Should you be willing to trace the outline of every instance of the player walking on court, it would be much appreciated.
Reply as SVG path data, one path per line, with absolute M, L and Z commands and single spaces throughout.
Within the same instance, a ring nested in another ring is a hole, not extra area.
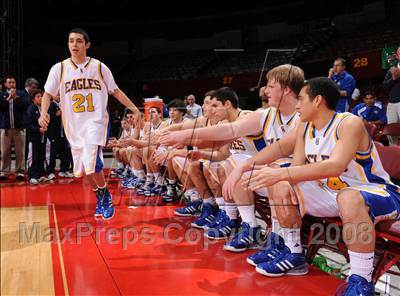
M 107 220 L 112 218 L 115 212 L 112 201 L 112 197 L 107 188 L 103 172 L 103 158 L 101 149 L 106 143 L 108 116 L 107 110 L 108 94 L 112 95 L 120 102 L 135 113 L 139 113 L 138 109 L 118 87 L 109 68 L 101 62 L 86 55 L 90 45 L 89 37 L 86 31 L 79 28 L 70 30 L 68 42 L 71 57 L 54 65 L 51 69 L 45 85 L 45 91 L 42 101 L 41 115 L 38 122 L 43 128 L 47 128 L 50 119 L 48 112 L 51 97 L 60 96 L 60 103 L 62 114 L 62 119 L 66 135 L 70 144 L 74 163 L 74 174 L 77 178 L 85 173 L 96 195 L 97 201 L 95 216 Z

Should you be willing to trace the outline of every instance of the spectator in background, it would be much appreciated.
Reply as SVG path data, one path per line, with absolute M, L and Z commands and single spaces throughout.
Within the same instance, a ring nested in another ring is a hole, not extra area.
M 387 123 L 386 112 L 382 102 L 376 100 L 374 92 L 370 91 L 366 91 L 363 101 L 365 102 L 356 105 L 352 111 L 353 114 L 358 116 L 362 118 L 366 121 L 378 125 L 383 125 Z
M 193 95 L 188 95 L 187 98 L 187 103 L 188 103 L 186 107 L 187 111 L 186 114 L 186 118 L 193 119 L 203 115 L 202 112 L 202 107 L 199 105 L 195 103 L 195 96 Z
M 0 139 L 1 145 L 0 149 L 1 153 L 0 172 L 0 180 L 5 180 L 11 172 L 11 146 L 14 142 L 16 163 L 15 168 L 17 180 L 24 180 L 25 166 L 25 117 L 26 111 L 30 103 L 24 92 L 16 89 L 16 80 L 14 76 L 7 76 L 5 79 L 5 85 L 6 91 L 3 91 L 0 95 Z
M 33 90 L 38 89 L 39 85 L 39 81 L 34 78 L 27 78 L 25 82 L 25 88 L 24 90 L 27 96 L 28 97 L 29 97 Z
M 29 183 L 32 185 L 36 185 L 41 182 L 45 182 L 49 180 L 45 176 L 45 168 L 46 146 L 47 138 L 46 133 L 46 129 L 39 126 L 38 120 L 40 116 L 40 109 L 43 92 L 38 89 L 34 89 L 36 90 L 32 90 L 30 96 L 32 103 L 28 108 L 27 113 L 27 142 L 28 152 L 27 156 L 28 172 Z
M 258 110 L 260 110 L 267 109 L 269 106 L 268 102 L 268 98 L 265 93 L 265 91 L 266 87 L 264 86 L 259 89 L 259 96 L 261 100 L 261 106 L 262 104 L 261 108 L 258 108 Z
M 333 64 L 333 68 L 329 69 L 328 78 L 332 79 L 339 86 L 340 90 L 340 98 L 338 103 L 336 107 L 336 112 L 348 112 L 352 97 L 356 84 L 354 77 L 345 70 L 346 64 L 346 60 L 342 58 L 336 58 Z
M 396 123 L 400 122 L 400 62 L 400 45 L 396 51 L 396 58 L 398 62 L 397 66 L 390 68 L 387 73 L 383 82 L 383 87 L 388 91 L 389 95 L 389 101 L 387 107 L 387 116 L 388 124 L 392 123 Z M 398 137 L 389 137 L 389 142 L 391 146 L 395 146 L 398 141 Z

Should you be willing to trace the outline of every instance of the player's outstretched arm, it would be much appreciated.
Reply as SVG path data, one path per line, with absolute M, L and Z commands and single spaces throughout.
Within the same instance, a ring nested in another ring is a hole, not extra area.
M 233 200 L 234 191 L 237 183 L 241 178 L 244 172 L 254 170 L 251 175 L 257 175 L 267 165 L 277 160 L 288 156 L 292 154 L 295 148 L 296 143 L 297 133 L 296 129 L 294 129 L 291 131 L 280 140 L 264 148 L 251 158 L 247 160 L 242 164 L 235 167 L 233 171 L 229 175 L 223 185 L 223 196 L 229 200 Z M 300 123 L 297 129 L 301 129 L 302 125 Z
M 261 127 L 260 123 L 262 116 L 262 112 L 253 112 L 242 119 L 231 123 L 218 124 L 214 126 L 195 129 L 190 129 L 167 133 L 160 137 L 160 140 L 162 144 L 169 146 L 176 144 L 192 145 L 191 143 L 192 139 L 196 140 L 219 141 L 233 140 L 242 136 L 261 133 Z
M 119 89 L 116 89 L 112 94 L 117 100 L 127 108 L 131 110 L 134 114 L 140 118 L 140 112 L 133 102 L 129 99 L 123 91 Z

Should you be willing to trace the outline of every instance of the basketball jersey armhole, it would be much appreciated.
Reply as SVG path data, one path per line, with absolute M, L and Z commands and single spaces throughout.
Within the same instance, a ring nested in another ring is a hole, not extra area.
M 346 119 L 351 117 L 348 115 L 346 115 L 342 117 L 336 127 L 335 136 L 335 140 L 338 141 L 339 139 L 339 129 L 344 120 L 346 120 Z
M 310 122 L 307 122 L 307 125 L 306 123 L 304 131 L 303 136 L 304 141 L 306 138 L 307 132 L 309 128 L 310 124 Z

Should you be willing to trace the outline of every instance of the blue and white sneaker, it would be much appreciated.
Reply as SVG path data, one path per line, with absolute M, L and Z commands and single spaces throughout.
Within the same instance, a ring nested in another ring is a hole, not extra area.
M 145 195 L 145 192 L 148 191 L 155 186 L 155 184 L 151 182 L 147 181 L 146 181 L 142 187 L 141 185 L 141 188 L 136 191 L 137 195 Z
M 257 272 L 266 276 L 273 277 L 277 277 L 285 275 L 304 275 L 308 273 L 308 266 L 306 262 L 305 257 L 302 253 L 291 253 L 290 249 L 285 245 L 284 248 L 280 255 L 277 256 L 274 260 L 258 264 L 256 268 Z
M 128 188 L 129 185 L 136 181 L 137 177 L 135 176 L 131 177 L 130 177 L 123 179 L 121 183 L 123 188 Z
M 224 245 L 223 249 L 233 252 L 241 252 L 245 251 L 249 249 L 255 249 L 260 247 L 261 241 L 261 230 L 260 226 L 258 226 L 253 228 L 252 229 L 248 223 L 242 222 L 240 230 L 231 240 Z
M 139 189 L 145 184 L 145 180 L 144 179 L 140 179 L 138 178 L 136 179 L 130 183 L 128 184 L 126 188 L 129 189 Z
M 164 193 L 162 187 L 162 185 L 156 184 L 153 187 L 148 190 L 145 191 L 144 194 L 146 197 L 155 196 L 162 196 Z
M 232 220 L 229 218 L 224 210 L 222 210 L 212 225 L 204 235 L 208 238 L 211 239 L 225 239 L 229 237 L 233 231 L 237 228 L 238 224 L 238 223 L 237 219 L 232 219 Z
M 188 205 L 182 208 L 179 208 L 174 211 L 175 215 L 180 216 L 187 217 L 200 216 L 201 212 L 201 208 L 203 204 L 203 203 L 202 199 L 198 199 L 194 201 L 189 203 Z
M 96 208 L 94 216 L 97 217 L 103 216 L 104 209 L 103 208 L 103 197 L 99 192 L 97 189 L 96 194 L 96 200 L 97 198 Z
M 204 203 L 202 209 L 201 215 L 196 220 L 191 223 L 191 226 L 197 228 L 201 229 L 205 229 L 207 223 L 212 223 L 215 219 L 218 213 L 218 209 L 213 205 L 209 203 Z
M 108 189 L 106 187 L 103 191 L 102 197 L 103 203 L 103 218 L 104 220 L 108 220 L 114 217 L 115 211 L 112 200 L 112 197 Z
M 275 259 L 278 255 L 280 255 L 283 250 L 285 245 L 284 242 L 283 238 L 277 234 L 273 232 L 271 232 L 268 237 L 266 246 L 264 248 L 257 252 L 247 257 L 247 262 L 251 265 L 256 266 L 261 263 L 271 261 Z
M 347 283 L 345 283 L 339 287 L 335 294 L 335 295 L 348 296 L 373 296 L 375 295 L 375 291 L 373 282 L 369 282 L 364 278 L 358 275 L 354 274 L 347 279 Z

